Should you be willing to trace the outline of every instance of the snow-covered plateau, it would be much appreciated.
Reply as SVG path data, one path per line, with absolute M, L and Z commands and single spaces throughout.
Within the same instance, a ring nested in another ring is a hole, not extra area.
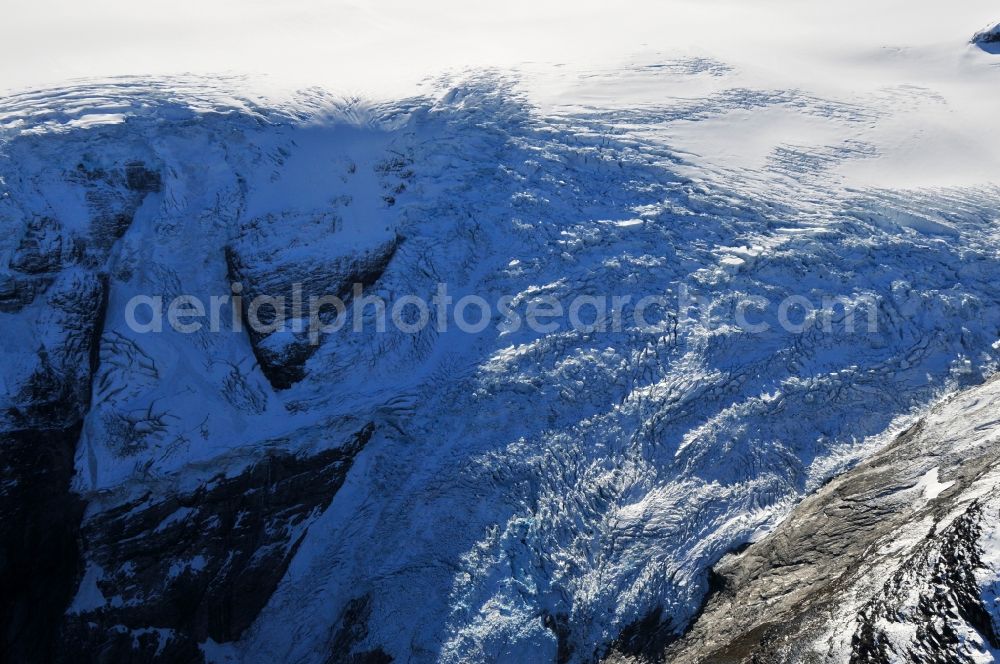
M 52 64 L 10 74 L 0 112 L 0 661 L 23 662 L 732 662 L 990 662 L 1000 653 L 1000 464 L 997 452 L 1000 340 L 1000 57 L 983 26 L 998 17 L 984 1 L 957 10 L 930 2 L 752 3 L 675 1 L 614 12 L 595 6 L 494 9 L 492 33 L 446 2 L 431 8 L 422 24 L 398 1 L 385 15 L 342 1 L 340 33 L 301 68 L 277 50 L 300 48 L 283 36 L 254 46 L 279 74 L 203 75 L 178 52 L 177 77 L 153 62 L 165 39 L 154 33 L 135 57 L 150 75 L 126 75 L 117 49 L 73 58 L 14 34 L 4 46 Z M 510 327 L 498 312 L 476 333 L 448 325 L 436 307 L 418 331 L 376 326 L 377 309 L 345 309 L 345 325 L 311 343 L 296 331 L 137 329 L 128 309 L 135 297 L 222 296 L 220 317 L 230 321 L 254 295 L 327 294 L 431 301 L 443 283 L 454 301 L 473 295 L 523 311 L 539 302 L 620 296 L 598 326 Z M 665 297 L 658 327 L 636 322 L 637 301 Z M 259 34 L 272 11 L 247 2 L 248 35 Z M 346 82 L 328 81 L 318 55 L 335 56 Z M 97 30 L 130 32 L 138 18 L 126 13 Z M 220 70 L 235 66 L 222 46 L 202 53 Z M 373 55 L 364 72 L 343 65 L 364 47 Z M 446 34 L 469 47 L 464 61 L 439 43 Z M 242 10 L 205 9 L 208 24 Z M 69 14 L 52 23 L 56 35 L 69 34 Z M 517 34 L 518 58 L 500 48 Z

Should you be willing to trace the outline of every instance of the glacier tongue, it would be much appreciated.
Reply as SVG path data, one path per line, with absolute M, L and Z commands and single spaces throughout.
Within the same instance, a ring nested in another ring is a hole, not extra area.
M 614 646 L 628 655 L 643 652 L 642 630 L 663 646 L 685 631 L 708 591 L 708 571 L 722 556 L 772 528 L 807 492 L 871 451 L 877 436 L 945 391 L 980 382 L 995 366 L 999 310 L 995 189 L 850 190 L 822 177 L 831 163 L 867 157 L 863 145 L 828 151 L 776 149 L 765 173 L 692 176 L 692 164 L 670 148 L 659 132 L 701 118 L 760 108 L 857 128 L 890 112 L 787 91 L 732 90 L 664 108 L 630 113 L 584 109 L 547 114 L 531 106 L 511 79 L 477 74 L 436 95 L 368 106 L 310 96 L 274 108 L 212 90 L 120 82 L 4 101 L 0 169 L 2 354 L 3 446 L 58 427 L 67 436 L 42 436 L 45 445 L 75 448 L 74 490 L 86 501 L 79 552 L 49 602 L 71 605 L 55 653 L 201 657 L 221 661 L 337 661 L 350 654 L 427 661 L 589 661 Z M 359 277 L 370 295 L 431 297 L 442 282 L 453 296 L 511 297 L 522 307 L 542 296 L 629 295 L 619 332 L 497 330 L 498 317 L 478 335 L 431 325 L 416 334 L 345 327 L 300 353 L 295 340 L 233 332 L 137 333 L 125 323 L 125 304 L 135 295 L 226 295 L 235 276 L 250 289 L 283 291 L 297 281 L 336 291 Z M 795 334 L 779 325 L 777 303 L 788 297 L 840 296 L 857 309 L 853 335 L 842 318 Z M 651 294 L 678 302 L 684 292 L 712 304 L 709 321 L 676 311 L 668 329 L 650 334 L 631 322 L 637 300 Z M 734 323 L 736 304 L 752 296 L 775 303 L 753 314 L 770 329 L 751 334 Z M 15 458 L 4 470 L 4 506 L 36 468 Z M 66 463 L 50 489 L 63 497 L 67 523 L 75 518 Z M 261 595 L 241 608 L 237 594 L 261 568 Z M 868 330 L 864 297 L 877 301 L 876 330 Z M 10 612 L 25 611 L 28 595 L 6 598 Z M 52 402 L 73 404 L 70 416 L 43 408 Z

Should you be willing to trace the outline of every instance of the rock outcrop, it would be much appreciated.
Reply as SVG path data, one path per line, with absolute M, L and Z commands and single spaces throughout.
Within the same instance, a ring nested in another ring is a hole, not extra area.
M 99 364 L 99 348 L 108 307 L 109 281 L 106 270 L 113 244 L 122 236 L 147 194 L 159 192 L 159 176 L 140 162 L 130 162 L 109 170 L 87 170 L 83 165 L 62 174 L 66 181 L 78 184 L 90 218 L 87 228 L 72 233 L 55 216 L 28 216 L 11 254 L 0 292 L 0 313 L 22 314 L 33 331 L 34 348 L 27 348 L 19 379 L 9 375 L 16 387 L 0 416 L 0 623 L 0 659 L 7 661 L 46 661 L 53 656 L 59 619 L 73 595 L 82 566 L 78 535 L 84 502 L 71 489 L 77 444 L 90 406 L 92 383 Z
M 773 532 L 740 553 L 727 556 L 714 569 L 715 591 L 690 631 L 654 658 L 674 663 L 700 662 L 704 664 L 833 662 L 880 663 L 907 661 L 954 663 L 978 662 L 993 657 L 1000 647 L 996 605 L 987 593 L 1000 579 L 1000 569 L 987 559 L 1000 515 L 1000 419 L 1000 377 L 948 399 L 872 457 L 807 497 Z
M 976 33 L 971 40 L 972 43 L 991 53 L 1000 53 L 1000 23 L 991 27 L 986 28 Z
M 84 520 L 80 530 L 88 567 L 60 635 L 57 661 L 123 661 L 134 657 L 144 661 L 181 662 L 202 660 L 199 644 L 209 639 L 220 644 L 238 639 L 271 596 L 310 525 L 334 498 L 355 458 L 372 436 L 373 427 L 370 423 L 340 444 L 311 456 L 299 457 L 277 450 L 266 455 L 235 477 L 220 476 L 193 491 L 144 496 L 104 511 L 97 511 Z

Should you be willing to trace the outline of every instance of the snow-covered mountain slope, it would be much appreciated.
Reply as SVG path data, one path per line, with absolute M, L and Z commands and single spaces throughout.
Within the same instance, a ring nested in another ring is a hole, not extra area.
M 1000 70 L 964 38 L 947 61 L 969 80 L 935 89 L 890 85 L 860 96 L 757 85 L 723 60 L 676 56 L 570 76 L 571 99 L 538 99 L 539 80 L 483 71 L 439 81 L 426 94 L 384 102 L 338 99 L 314 89 L 282 100 L 250 97 L 237 82 L 193 79 L 119 80 L 13 95 L 0 101 L 0 315 L 3 337 L 0 401 L 3 655 L 24 660 L 298 661 L 592 661 L 610 653 L 657 653 L 690 625 L 709 590 L 709 571 L 726 553 L 768 532 L 809 492 L 880 447 L 914 413 L 948 391 L 979 383 L 995 369 L 1000 326 L 996 162 L 987 135 L 969 150 L 960 178 L 926 177 L 914 186 L 866 176 L 860 164 L 926 159 L 935 143 L 923 140 L 953 112 L 963 119 L 942 154 L 958 155 L 981 119 L 949 94 L 994 87 Z M 133 296 L 228 295 L 235 281 L 248 293 L 285 294 L 298 282 L 316 293 L 348 294 L 354 282 L 390 301 L 410 293 L 429 300 L 443 282 L 452 296 L 510 297 L 517 312 L 546 297 L 625 295 L 621 329 L 506 330 L 498 313 L 478 334 L 432 324 L 415 334 L 353 321 L 312 347 L 291 333 L 136 331 L 125 318 Z M 793 296 L 818 308 L 827 296 L 841 303 L 828 325 L 817 313 L 800 332 L 779 324 L 778 304 Z M 645 330 L 634 321 L 635 303 L 646 295 L 665 296 L 671 305 L 663 329 Z M 761 140 L 727 166 L 724 145 L 745 120 Z M 736 306 L 751 297 L 768 301 L 751 316 L 769 329 L 752 333 L 737 324 Z M 628 85 L 638 92 L 622 105 L 607 100 Z M 684 295 L 712 305 L 703 317 Z
M 787 662 L 995 662 L 1000 646 L 1000 606 L 996 603 L 1000 569 L 997 565 L 997 528 L 1000 506 L 1000 453 L 997 448 L 997 406 L 1000 401 L 1000 380 L 995 379 L 947 399 L 874 456 L 805 499 L 774 532 L 745 551 L 725 558 L 715 570 L 716 591 L 690 632 L 666 651 L 667 662 L 735 662 L 748 661 Z
M 978 46 L 987 52 L 994 53 L 1000 52 L 1000 24 L 998 24 L 984 29 L 976 33 L 972 39 L 972 43 Z

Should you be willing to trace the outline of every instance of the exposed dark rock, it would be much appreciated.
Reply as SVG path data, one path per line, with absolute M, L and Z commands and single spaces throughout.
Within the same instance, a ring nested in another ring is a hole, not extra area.
M 99 345 L 107 309 L 109 282 L 100 270 L 115 239 L 122 236 L 147 193 L 159 187 L 158 176 L 136 165 L 116 172 L 76 170 L 67 177 L 82 184 L 93 215 L 90 240 L 67 236 L 59 220 L 43 215 L 30 218 L 8 265 L 12 273 L 0 279 L 0 311 L 16 313 L 45 294 L 45 306 L 39 311 L 37 325 L 54 333 L 39 340 L 34 368 L 15 390 L 0 419 L 0 661 L 49 662 L 55 657 L 59 625 L 79 579 L 82 565 L 78 539 L 83 503 L 71 490 L 75 450 L 90 403 L 92 380 L 99 363 Z M 78 263 L 82 270 L 65 269 Z
M 83 421 L 78 421 L 66 428 L 17 430 L 0 433 L 0 630 L 0 662 L 47 662 L 51 660 L 61 615 L 70 601 L 80 565 L 77 531 L 83 510 L 82 501 L 69 490 L 74 468 L 74 451 Z
M 66 282 L 67 287 L 50 295 L 51 310 L 64 333 L 62 345 L 39 351 L 36 369 L 16 394 L 15 403 L 3 417 L 12 428 L 0 434 L 0 544 L 4 550 L 0 559 L 0 661 L 51 661 L 59 620 L 72 595 L 79 572 L 80 558 L 77 535 L 84 504 L 69 489 L 74 470 L 74 452 L 89 402 L 96 346 L 103 326 L 107 282 L 94 276 Z
M 665 658 L 665 649 L 687 633 L 708 604 L 717 593 L 732 593 L 731 581 L 723 574 L 718 573 L 715 569 L 709 569 L 707 575 L 708 592 L 696 616 L 681 632 L 672 621 L 662 617 L 662 607 L 657 607 L 638 620 L 626 626 L 608 648 L 601 659 L 610 663 L 625 661 L 663 662 Z M 744 543 L 730 549 L 729 555 L 739 555 L 749 547 L 750 543 Z
M 148 169 L 144 163 L 136 161 L 126 164 L 125 168 L 126 180 L 126 185 L 130 190 L 142 193 L 150 193 L 162 191 L 162 182 L 160 174 L 158 172 Z
M 84 522 L 81 532 L 89 563 L 101 569 L 91 582 L 104 600 L 101 605 L 88 607 L 66 617 L 60 661 L 98 660 L 201 661 L 198 644 L 209 638 L 220 643 L 235 640 L 248 628 L 276 588 L 312 520 L 328 506 L 342 484 L 357 454 L 371 438 L 374 428 L 370 423 L 337 447 L 306 457 L 274 451 L 236 477 L 219 477 L 193 492 L 155 498 L 151 496 L 94 515 Z M 133 641 L 133 635 L 167 634 L 171 636 Z
M 52 282 L 52 277 L 39 277 L 7 275 L 0 275 L 0 312 L 7 313 L 16 313 L 35 300 L 36 296 L 45 291 Z
M 885 646 L 888 641 L 886 632 L 890 625 L 914 629 L 918 646 L 910 655 L 915 661 L 927 653 L 933 653 L 936 661 L 945 664 L 966 664 L 972 660 L 960 653 L 958 646 L 965 640 L 943 616 L 956 616 L 975 629 L 994 648 L 1000 648 L 1000 640 L 994 629 L 989 612 L 985 609 L 974 573 L 983 566 L 977 542 L 981 531 L 982 505 L 977 501 L 938 536 L 926 539 L 910 564 L 898 570 L 886 583 L 883 592 L 872 600 L 860 613 L 860 625 L 852 639 L 852 662 L 859 664 L 889 664 L 899 657 Z M 915 591 L 920 593 L 917 613 L 904 616 L 897 609 L 897 599 Z M 914 569 L 927 569 L 924 584 L 914 583 Z
M 46 274 L 57 270 L 62 266 L 63 243 L 62 230 L 58 221 L 50 217 L 41 216 L 29 221 L 18 246 L 11 258 L 9 264 L 10 269 L 33 275 Z
M 606 659 L 613 661 L 617 660 L 621 656 L 640 659 L 642 661 L 659 663 L 664 661 L 664 650 L 666 646 L 676 640 L 679 635 L 669 618 L 664 619 L 662 615 L 662 607 L 657 607 L 642 618 L 625 627 L 609 647 Z
M 123 236 L 131 225 L 137 211 L 149 194 L 159 192 L 162 188 L 160 175 L 140 162 L 130 162 L 122 170 L 90 172 L 87 180 L 86 199 L 91 212 L 90 244 L 90 262 L 100 267 L 113 243 Z
M 48 353 L 44 348 L 39 351 L 38 364 L 33 372 L 24 383 L 19 386 L 14 405 L 10 406 L 5 414 L 8 422 L 16 429 L 43 429 L 54 426 L 60 427 L 68 425 L 78 418 L 78 408 L 72 397 L 72 386 L 64 380 L 50 362 Z
M 254 353 L 265 376 L 275 389 L 287 389 L 305 377 L 305 364 L 317 348 L 308 341 L 306 330 L 296 333 L 288 331 L 279 336 L 256 329 L 250 323 L 256 319 L 264 326 L 272 325 L 276 318 L 275 307 L 267 303 L 254 308 L 254 300 L 258 298 L 276 298 L 282 302 L 286 331 L 290 326 L 296 301 L 300 303 L 301 318 L 307 317 L 309 297 L 337 296 L 343 301 L 349 301 L 356 283 L 366 288 L 377 282 L 393 257 L 400 242 L 398 237 L 367 251 L 319 262 L 283 262 L 280 257 L 268 256 L 267 260 L 256 260 L 250 250 L 242 251 L 234 246 L 227 246 L 225 252 L 230 281 L 242 285 L 241 301 L 244 321 Z M 323 311 L 320 317 L 326 324 L 336 313 L 330 308 Z
M 338 621 L 339 626 L 331 641 L 331 654 L 325 664 L 389 664 L 394 659 L 380 648 L 367 649 L 359 648 L 368 636 L 368 623 L 371 617 L 371 596 L 365 595 L 349 601 Z
M 1000 52 L 1000 24 L 981 30 L 974 35 L 971 41 L 987 52 L 996 54 Z
M 557 639 L 557 653 L 556 660 L 557 664 L 565 664 L 570 661 L 574 650 L 573 644 L 570 640 L 571 633 L 568 615 L 564 613 L 554 614 L 556 615 L 546 613 L 543 618 L 543 623 L 545 627 L 554 633 Z
M 996 647 L 997 634 L 973 573 L 981 567 L 978 539 L 982 520 L 980 499 L 962 502 L 961 495 L 1000 463 L 1000 451 L 977 431 L 995 423 L 969 420 L 960 425 L 969 428 L 965 448 L 955 443 L 964 440 L 954 431 L 940 431 L 921 420 L 868 460 L 829 482 L 805 499 L 770 535 L 738 554 L 726 556 L 714 569 L 719 580 L 700 617 L 683 637 L 661 653 L 670 663 L 700 662 L 719 664 L 742 662 L 791 664 L 844 660 L 816 651 L 816 644 L 827 639 L 831 629 L 850 630 L 842 638 L 851 645 L 851 662 L 884 663 L 899 661 L 958 663 L 970 662 L 968 630 L 978 633 L 986 644 Z M 954 413 L 994 398 L 995 379 L 955 398 Z M 930 499 L 921 499 L 924 477 L 940 476 L 943 488 Z M 628 661 L 654 661 L 643 653 Z M 962 513 L 952 521 L 947 515 L 957 509 Z M 990 408 L 977 408 L 977 412 L 989 414 Z
M 310 345 L 305 333 L 264 336 L 251 332 L 255 355 L 266 377 L 275 389 L 287 389 L 305 377 L 305 364 L 315 351 L 315 347 Z
M 980 31 L 975 34 L 972 41 L 975 43 L 996 43 L 1000 42 L 1000 24 L 996 25 Z

